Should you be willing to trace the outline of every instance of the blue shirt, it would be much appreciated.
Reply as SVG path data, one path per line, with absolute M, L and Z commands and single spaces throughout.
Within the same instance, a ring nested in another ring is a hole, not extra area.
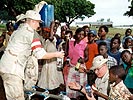
M 116 53 L 112 53 L 109 49 L 108 52 L 107 52 L 109 56 L 113 57 L 117 60 L 117 64 L 120 65 L 121 52 L 117 51 Z

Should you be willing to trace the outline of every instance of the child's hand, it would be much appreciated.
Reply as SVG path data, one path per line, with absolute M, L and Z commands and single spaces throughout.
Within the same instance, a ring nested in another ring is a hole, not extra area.
M 85 73 L 86 71 L 87 70 L 83 67 L 79 67 L 79 70 L 77 70 L 81 73 Z
M 81 86 L 77 83 L 75 82 L 72 82 L 68 83 L 68 86 L 70 89 L 77 90 L 77 91 L 80 90 Z
M 88 94 L 86 94 L 87 99 L 90 100 L 96 100 L 94 97 L 93 93 L 91 93 L 91 97 L 88 96 Z

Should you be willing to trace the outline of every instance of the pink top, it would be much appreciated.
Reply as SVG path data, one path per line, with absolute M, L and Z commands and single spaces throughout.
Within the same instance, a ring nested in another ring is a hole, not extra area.
M 69 42 L 69 55 L 71 63 L 71 64 L 76 65 L 77 61 L 80 57 L 84 58 L 84 51 L 87 45 L 87 43 L 83 40 L 81 40 L 79 44 L 76 43 L 75 47 L 74 45 L 74 41 L 76 40 L 73 40 Z

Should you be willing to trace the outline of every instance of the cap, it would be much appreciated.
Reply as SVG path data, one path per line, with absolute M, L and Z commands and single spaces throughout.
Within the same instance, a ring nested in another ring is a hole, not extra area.
M 124 40 L 129 39 L 133 40 L 133 37 L 132 36 L 128 36 L 124 38 L 126 39 Z
M 92 34 L 96 36 L 97 33 L 96 30 L 91 30 L 87 33 L 90 34 Z
M 34 20 L 38 20 L 43 21 L 41 19 L 41 15 L 36 11 L 32 10 L 28 10 L 25 15 L 25 18 L 29 18 Z
M 106 59 L 101 55 L 94 57 L 92 64 L 91 70 L 92 70 L 102 67 L 102 65 L 106 63 L 108 60 L 109 59 Z

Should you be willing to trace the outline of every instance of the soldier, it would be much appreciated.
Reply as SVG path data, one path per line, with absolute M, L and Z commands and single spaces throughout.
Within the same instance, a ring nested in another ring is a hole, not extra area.
M 25 15 L 26 20 L 16 31 L 15 30 L 11 36 L 10 40 L 6 49 L 1 59 L 0 64 L 0 74 L 2 78 L 4 85 L 6 96 L 7 100 L 25 100 L 24 97 L 23 85 L 24 75 L 25 66 L 28 59 L 30 55 L 34 55 L 37 59 L 50 59 L 54 57 L 61 57 L 61 59 L 64 55 L 64 53 L 63 52 L 59 52 L 47 53 L 43 48 L 37 33 L 35 30 L 39 27 L 39 23 L 41 22 L 41 18 L 39 13 L 33 10 L 28 10 Z

